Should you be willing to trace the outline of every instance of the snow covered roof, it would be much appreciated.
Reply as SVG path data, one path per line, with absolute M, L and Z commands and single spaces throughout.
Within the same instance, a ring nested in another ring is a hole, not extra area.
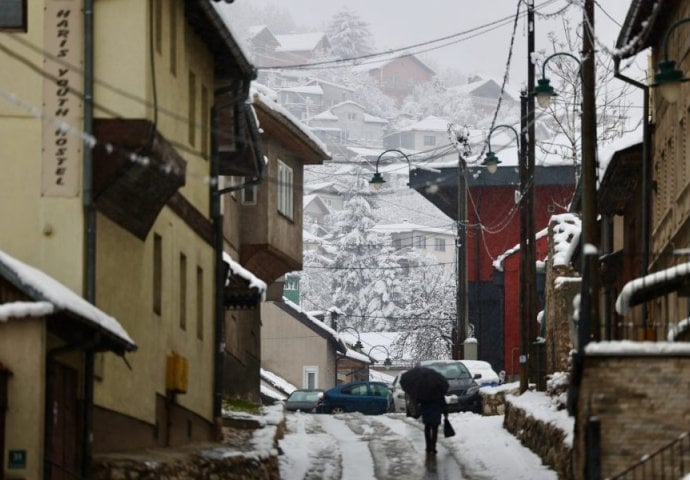
M 332 181 L 328 182 L 323 182 L 307 184 L 304 185 L 303 190 L 306 194 L 310 194 L 314 192 L 322 191 L 326 191 L 336 193 L 340 192 L 340 189 L 335 182 Z
M 389 122 L 386 119 L 365 113 L 364 116 L 364 122 L 367 123 L 379 123 L 386 124 Z
M 668 293 L 676 290 L 685 284 L 690 278 L 690 263 L 684 263 L 640 277 L 628 282 L 621 291 L 616 301 L 616 311 L 622 315 L 628 314 L 634 306 L 645 301 Z
M 260 367 L 260 377 L 262 381 L 268 383 L 272 387 L 276 389 L 281 393 L 287 396 L 298 388 L 280 376 L 270 371 Z
M 603 179 L 603 174 L 607 169 L 613 158 L 616 153 L 642 143 L 643 139 L 642 137 L 643 133 L 641 124 L 634 130 L 627 133 L 608 144 L 600 145 L 598 149 L 599 171 L 598 179 Z
M 303 243 L 322 243 L 323 241 L 322 239 L 317 236 L 306 230 L 303 230 Z
M 507 258 L 519 252 L 520 248 L 519 242 L 518 244 L 499 255 L 492 263 L 493 268 L 500 272 L 504 272 L 504 263 Z M 543 229 L 535 234 L 535 241 L 543 237 L 548 233 L 548 229 Z
M 328 206 L 318 194 L 309 194 L 303 196 L 303 210 L 305 210 L 312 202 L 316 202 L 321 209 L 326 213 L 330 213 L 331 210 Z
M 441 235 L 456 236 L 456 232 L 450 229 L 425 226 L 411 223 L 407 221 L 403 221 L 402 223 L 390 224 L 376 224 L 371 230 L 375 232 L 383 234 L 402 233 L 421 232 L 428 233 L 432 233 L 436 235 Z
M 301 307 L 283 296 L 282 302 L 277 302 L 276 305 L 286 307 L 286 309 L 295 313 L 295 316 L 299 315 L 301 320 L 306 321 L 306 323 L 312 330 L 321 332 L 326 337 L 333 341 L 342 351 L 346 351 L 347 347 L 337 332 L 325 323 L 309 313 L 305 312 Z
M 319 95 L 323 95 L 323 89 L 318 85 L 302 85 L 298 86 L 283 88 L 279 90 L 282 92 L 291 92 L 304 94 Z
M 309 127 L 299 120 L 291 113 L 287 109 L 265 94 L 265 90 L 261 88 L 254 88 L 256 83 L 252 81 L 252 87 L 250 93 L 253 105 L 259 105 L 264 107 L 269 111 L 282 117 L 289 124 L 313 144 L 314 148 L 319 150 L 323 157 L 330 158 L 330 154 L 325 144 L 313 133 Z
M 281 46 L 276 49 L 276 51 L 310 51 L 315 49 L 319 43 L 325 38 L 325 34 L 322 32 L 314 32 L 312 33 L 286 34 L 282 35 L 275 35 L 276 40 L 277 39 Z
M 20 261 L 0 250 L 0 275 L 35 302 L 15 302 L 0 304 L 0 321 L 5 321 L 9 319 L 34 315 L 47 315 L 64 311 L 86 322 L 115 340 L 119 347 L 125 350 L 136 350 L 136 345 L 118 321 L 95 306 L 55 279 L 41 271 Z
M 345 357 L 356 360 L 363 363 L 370 364 L 371 364 L 371 359 L 366 355 L 358 352 L 352 349 L 348 348 L 345 353 Z
M 312 117 L 311 116 L 311 120 L 319 120 L 336 121 L 340 119 L 337 116 L 333 114 L 331 110 L 326 110 L 322 112 Z M 314 128 L 319 128 L 317 127 L 311 127 Z
M 230 265 L 230 273 L 231 273 L 247 281 L 250 288 L 255 288 L 262 296 L 262 301 L 264 301 L 267 288 L 267 284 L 252 273 L 246 269 L 238 262 L 232 259 L 232 258 L 227 252 L 223 252 L 223 260 Z
M 368 72 L 374 70 L 380 69 L 388 65 L 405 59 L 409 59 L 416 63 L 425 70 L 433 75 L 436 73 L 417 57 L 414 55 L 408 54 L 404 54 L 381 60 L 363 63 L 352 68 L 352 72 Z
M 401 129 L 400 132 L 407 131 L 420 131 L 447 132 L 448 126 L 450 122 L 446 119 L 432 115 L 430 115 L 419 121 L 406 127 Z
M 307 84 L 314 84 L 314 83 L 322 85 L 327 85 L 340 89 L 352 92 L 356 91 L 352 88 L 347 87 L 341 84 L 339 84 L 318 78 L 313 78 L 309 80 Z

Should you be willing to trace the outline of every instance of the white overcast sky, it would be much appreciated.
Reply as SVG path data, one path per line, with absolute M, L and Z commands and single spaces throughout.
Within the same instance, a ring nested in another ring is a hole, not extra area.
M 277 5 L 289 10 L 297 25 L 312 30 L 323 29 L 333 14 L 345 6 L 357 12 L 364 21 L 368 22 L 375 37 L 377 51 L 420 43 L 464 31 L 514 15 L 517 9 L 518 0 L 325 0 L 291 0 L 285 3 L 274 0 L 234 0 L 239 3 L 249 1 L 256 5 Z M 512 29 L 512 21 L 508 21 L 506 25 L 466 41 L 444 47 L 429 53 L 437 62 L 438 69 L 450 66 L 464 73 L 481 73 L 501 77 L 504 72 Z M 618 23 L 622 24 L 630 4 L 629 0 L 599 0 L 595 13 L 597 35 L 605 46 L 613 47 L 620 30 L 619 26 L 609 19 L 602 9 Z M 519 23 L 511 68 L 510 83 L 518 87 L 526 83 L 527 45 L 524 17 Z M 582 16 L 577 0 L 534 0 L 540 13 L 550 13 L 560 10 L 570 2 L 569 16 L 578 22 Z M 537 16 L 536 20 L 537 50 L 550 48 L 546 38 L 547 32 L 563 30 L 560 22 Z M 527 11 L 524 2 L 521 7 L 522 12 Z

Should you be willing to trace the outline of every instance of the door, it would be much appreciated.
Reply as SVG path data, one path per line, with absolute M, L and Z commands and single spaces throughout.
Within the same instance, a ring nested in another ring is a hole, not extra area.
M 72 480 L 80 477 L 79 464 L 79 422 L 77 393 L 78 389 L 78 374 L 75 369 L 53 362 L 51 369 L 53 375 L 52 382 L 52 430 L 50 459 L 51 465 L 50 480 Z

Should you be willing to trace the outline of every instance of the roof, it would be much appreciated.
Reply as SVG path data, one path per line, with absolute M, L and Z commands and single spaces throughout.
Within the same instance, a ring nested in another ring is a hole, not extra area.
M 40 315 L 48 315 L 61 312 L 65 312 L 100 332 L 110 340 L 106 348 L 112 350 L 136 350 L 136 345 L 118 321 L 113 317 L 104 312 L 58 281 L 45 273 L 11 256 L 0 250 L 0 276 L 35 302 L 17 306 L 17 302 L 0 304 L 0 319 L 5 320 L 19 316 Z
M 323 95 L 323 89 L 318 85 L 304 85 L 300 86 L 290 87 L 280 89 L 281 92 L 291 92 L 307 94 L 318 95 Z
M 256 306 L 259 302 L 264 301 L 267 288 L 266 283 L 257 277 L 251 272 L 243 267 L 240 263 L 234 260 L 227 252 L 223 252 L 223 261 L 228 264 L 228 269 L 224 291 L 224 301 L 225 305 L 231 305 L 235 307 L 240 307 L 251 308 Z
M 431 233 L 439 235 L 443 235 L 456 236 L 456 232 L 450 229 L 438 228 L 415 224 L 404 221 L 402 223 L 392 224 L 376 224 L 371 230 L 378 233 L 385 234 L 399 233 L 416 232 L 420 232 Z
M 386 119 L 368 114 L 364 113 L 364 122 L 367 123 L 379 123 L 386 124 L 389 122 Z
M 303 311 L 300 306 L 283 297 L 282 301 L 273 302 L 275 306 L 287 313 L 309 328 L 323 338 L 331 342 L 339 352 L 344 353 L 347 351 L 347 347 L 336 331 L 323 322 L 308 313 Z
M 311 116 L 311 120 L 322 120 L 333 121 L 337 121 L 340 119 L 329 110 L 320 113 L 312 117 Z
M 351 92 L 352 92 L 356 91 L 354 89 L 346 86 L 318 78 L 312 78 L 307 82 L 307 86 L 315 83 L 321 85 L 326 85 Z
M 448 126 L 450 122 L 446 119 L 432 115 L 430 115 L 419 121 L 404 128 L 400 129 L 401 132 L 406 131 L 423 131 L 448 132 Z
M 325 213 L 330 213 L 330 209 L 328 206 L 318 194 L 309 194 L 303 196 L 303 210 L 305 210 L 311 203 L 318 204 L 318 207 Z
M 413 55 L 409 54 L 403 54 L 395 57 L 374 62 L 367 63 L 357 66 L 355 66 L 352 70 L 356 72 L 367 72 L 373 70 L 381 69 L 388 65 L 399 61 L 402 59 L 409 59 L 416 63 L 421 67 L 432 75 L 436 73 L 417 57 Z
M 498 98 L 498 93 L 500 93 L 502 81 L 498 81 L 492 78 L 481 78 L 483 79 L 476 80 L 463 85 L 459 85 L 448 88 L 448 90 L 456 93 L 460 95 L 461 94 L 476 96 L 483 96 L 487 98 Z M 484 95 L 480 95 L 478 91 L 483 87 L 490 87 L 497 91 L 497 95 L 488 97 Z M 519 94 L 516 94 L 507 84 L 504 90 L 504 95 L 507 95 L 508 99 L 515 101 L 519 98 Z
M 275 35 L 275 37 L 281 46 L 275 50 L 283 52 L 288 51 L 310 51 L 315 49 L 321 41 L 327 40 L 323 32 L 315 32 L 311 33 L 290 34 L 280 35 Z
M 673 3 L 680 4 L 679 0 L 632 0 L 617 40 L 614 55 L 620 58 L 627 58 L 633 56 L 651 45 L 655 38 L 659 40 L 673 10 Z
M 325 144 L 312 132 L 310 128 L 298 119 L 284 107 L 268 96 L 260 89 L 252 89 L 251 97 L 253 106 L 258 107 L 262 112 L 276 120 L 278 124 L 286 128 L 291 134 L 284 136 L 288 140 L 292 140 L 299 139 L 299 144 L 293 142 L 297 149 L 300 144 L 307 147 L 314 158 L 310 159 L 303 159 L 305 163 L 319 163 L 325 159 L 330 159 L 330 154 Z

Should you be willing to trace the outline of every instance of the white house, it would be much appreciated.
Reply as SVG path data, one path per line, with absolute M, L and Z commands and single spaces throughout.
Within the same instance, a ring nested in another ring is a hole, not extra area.
M 354 101 L 346 101 L 335 105 L 329 109 L 310 118 L 308 123 L 316 135 L 328 145 L 353 145 L 371 147 L 383 147 L 384 130 L 389 121 L 382 118 L 369 114 L 364 107 Z

